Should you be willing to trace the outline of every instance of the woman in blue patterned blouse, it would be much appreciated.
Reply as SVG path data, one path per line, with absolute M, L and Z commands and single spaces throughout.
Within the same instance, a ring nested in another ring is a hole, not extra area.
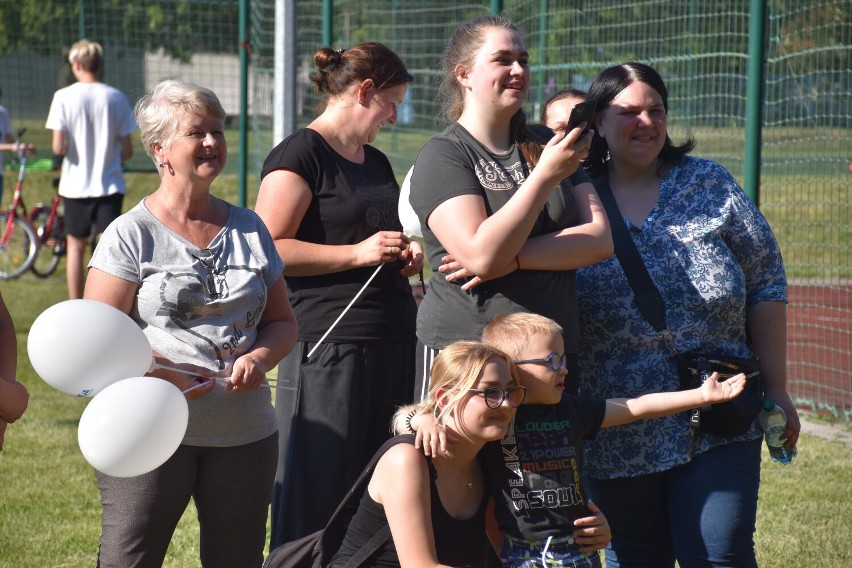
M 676 147 L 667 134 L 668 93 L 659 73 L 644 64 L 626 63 L 603 70 L 590 86 L 589 97 L 597 99 L 596 133 L 586 165 L 592 178 L 607 176 L 624 221 L 666 305 L 666 319 L 678 351 L 702 350 L 761 359 L 765 392 L 785 410 L 789 418 L 785 446 L 794 447 L 799 436 L 799 417 L 786 389 L 786 313 L 787 285 L 779 247 L 767 222 L 727 170 L 713 161 L 687 156 L 695 144 L 693 140 Z M 756 567 L 753 542 L 760 470 L 761 432 L 757 424 L 737 438 L 719 438 L 690 428 L 686 413 L 603 430 L 586 448 L 588 485 L 593 499 L 607 515 L 614 535 L 606 553 L 607 568 L 637 566 L 672 567 L 677 559 L 682 568 L 698 566 Z M 664 342 L 640 314 L 620 263 L 616 257 L 579 270 L 577 279 L 581 332 L 581 394 L 599 398 L 634 397 L 650 392 L 678 390 L 677 368 Z

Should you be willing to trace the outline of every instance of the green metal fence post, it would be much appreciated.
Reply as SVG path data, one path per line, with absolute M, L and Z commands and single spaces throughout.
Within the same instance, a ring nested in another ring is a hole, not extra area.
M 765 0 L 750 0 L 749 29 L 747 96 L 744 168 L 744 189 L 755 204 L 759 206 L 760 192 L 760 177 L 762 134 L 762 126 L 764 102 L 764 75 L 765 63 L 766 9 Z
M 322 23 L 322 36 L 323 46 L 332 47 L 333 35 L 333 15 L 334 5 L 333 0 L 323 0 Z
M 79 0 L 78 6 L 78 39 L 82 39 L 86 37 L 85 32 L 85 11 L 84 0 Z
M 248 94 L 248 0 L 239 0 L 239 48 L 240 82 L 239 107 L 240 111 L 239 133 L 238 188 L 238 205 L 246 208 L 247 198 L 247 173 L 248 155 L 247 132 Z
M 491 15 L 495 16 L 500 14 L 503 10 L 503 0 L 491 0 L 490 5 Z

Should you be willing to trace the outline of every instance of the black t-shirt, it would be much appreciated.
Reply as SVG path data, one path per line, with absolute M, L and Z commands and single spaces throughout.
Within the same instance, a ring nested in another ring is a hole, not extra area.
M 485 325 L 498 314 L 522 311 L 538 313 L 554 320 L 563 327 L 566 352 L 578 352 L 579 331 L 576 295 L 574 291 L 575 271 L 553 271 L 517 270 L 505 276 L 481 284 L 468 293 L 461 290 L 462 281 L 448 282 L 443 278 L 431 278 L 429 291 L 420 305 L 417 318 L 417 335 L 425 345 L 439 349 L 458 339 L 478 339 Z M 487 214 L 491 215 L 507 203 L 528 176 L 528 167 L 516 145 L 505 155 L 495 155 L 483 147 L 460 125 L 455 123 L 429 141 L 419 153 L 412 173 L 410 202 L 420 221 L 431 264 L 436 270 L 447 251 L 428 226 L 428 217 L 436 207 L 449 199 L 462 195 L 480 195 L 484 200 Z M 579 214 L 573 196 L 573 184 L 566 181 L 556 187 L 530 233 L 530 237 L 546 234 L 579 223 Z M 582 169 L 571 178 L 576 183 L 589 180 Z
M 486 565 L 486 561 L 491 557 L 491 549 L 485 533 L 485 512 L 488 499 L 486 493 L 475 515 L 467 519 L 457 519 L 449 515 L 441 502 L 435 482 L 437 473 L 429 458 L 423 458 L 429 460 L 432 526 L 438 560 L 441 564 L 457 567 L 480 567 Z M 387 524 L 384 508 L 370 497 L 369 492 L 365 490 L 357 511 L 350 522 L 340 550 L 334 555 L 329 564 L 343 566 L 374 535 Z M 385 543 L 362 566 L 396 568 L 401 566 L 392 538 Z M 406 434 L 407 441 L 413 444 L 414 437 Z
M 596 436 L 604 417 L 606 401 L 564 394 L 559 404 L 546 405 L 542 404 L 520 405 L 514 420 L 514 427 L 503 440 L 486 444 L 480 455 L 483 472 L 488 493 L 495 496 L 495 516 L 502 532 L 514 538 L 533 541 L 544 541 L 548 536 L 563 537 L 572 533 L 574 519 L 589 515 L 586 505 L 587 501 L 581 482 L 583 458 L 583 441 Z
M 301 129 L 285 139 L 272 150 L 265 160 L 261 176 L 265 177 L 271 171 L 285 169 L 294 172 L 305 180 L 313 193 L 313 198 L 297 231 L 295 238 L 302 241 L 330 245 L 349 245 L 358 243 L 381 230 L 402 231 L 397 211 L 399 188 L 387 157 L 377 149 L 366 144 L 364 162 L 359 164 L 346 160 L 331 148 L 318 132 L 308 129 Z M 400 274 L 401 263 L 385 265 L 329 335 L 327 341 L 356 342 L 383 340 L 409 341 L 414 339 L 416 306 L 408 280 Z M 371 276 L 377 267 L 364 267 L 326 275 L 286 277 L 290 298 L 298 323 L 300 341 L 318 341 Z

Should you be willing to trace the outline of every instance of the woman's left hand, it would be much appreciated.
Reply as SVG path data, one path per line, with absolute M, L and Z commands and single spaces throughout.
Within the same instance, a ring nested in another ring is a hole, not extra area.
M 412 239 L 406 248 L 400 253 L 399 258 L 404 264 L 400 272 L 404 277 L 410 277 L 418 273 L 423 269 L 424 257 L 424 250 L 422 245 L 419 241 Z
M 587 517 L 580 518 L 574 521 L 575 529 L 573 533 L 576 543 L 579 547 L 580 552 L 587 553 L 604 549 L 611 540 L 611 530 L 605 516 L 600 510 L 592 501 L 588 501 L 587 508 L 592 515 Z
M 460 287 L 464 291 L 469 291 L 487 280 L 472 273 L 465 268 L 452 256 L 448 254 L 442 257 L 442 263 L 438 270 L 438 272 L 444 275 L 447 281 L 452 282 L 459 280 L 468 280 Z M 496 276 L 500 277 L 506 275 L 517 269 L 516 263 L 512 262 Z
M 264 381 L 266 372 L 268 371 L 262 363 L 250 354 L 246 354 L 236 359 L 231 370 L 231 375 L 226 385 L 227 390 L 231 391 L 250 390 L 256 390 Z
M 796 447 L 800 433 L 801 427 L 801 423 L 797 408 L 786 391 L 779 392 L 775 390 L 770 391 L 767 387 L 766 397 L 768 396 L 779 406 L 783 409 L 787 417 L 787 422 L 785 432 L 781 435 L 781 439 L 784 440 L 784 446 L 791 449 Z

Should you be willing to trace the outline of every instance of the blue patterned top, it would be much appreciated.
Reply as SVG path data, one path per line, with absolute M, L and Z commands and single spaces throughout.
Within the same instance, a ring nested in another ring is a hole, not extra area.
M 640 229 L 624 219 L 646 266 L 666 305 L 666 319 L 679 353 L 697 349 L 746 357 L 751 356 L 745 335 L 746 311 L 758 301 L 787 301 L 787 285 L 780 250 L 768 223 L 727 170 L 712 161 L 687 156 L 660 181 L 660 198 Z M 634 397 L 651 392 L 679 390 L 676 365 L 662 340 L 640 314 L 625 275 L 615 256 L 607 260 L 578 270 L 577 277 L 581 333 L 580 366 L 581 370 L 580 395 L 596 398 Z M 634 476 L 666 470 L 689 461 L 692 456 L 729 441 L 710 435 L 693 433 L 686 412 L 669 417 L 643 420 L 622 426 L 602 429 L 595 440 L 586 444 L 586 472 L 597 478 Z M 735 440 L 750 440 L 761 436 L 757 425 Z

